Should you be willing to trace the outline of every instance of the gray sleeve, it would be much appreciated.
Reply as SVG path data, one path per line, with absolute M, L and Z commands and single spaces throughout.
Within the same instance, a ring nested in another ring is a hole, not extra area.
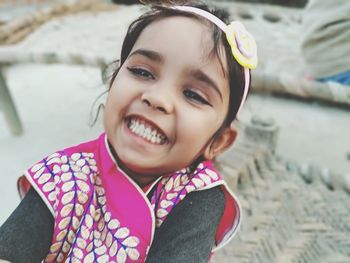
M 149 263 L 159 262 L 176 263 L 183 262 L 192 263 L 208 262 L 210 252 L 214 245 L 216 232 L 219 221 L 223 213 L 225 205 L 225 197 L 220 187 L 191 193 L 173 209 L 159 229 L 156 230 L 154 240 L 150 249 L 146 262 Z
M 48 254 L 54 227 L 54 220 L 48 208 L 33 188 L 31 188 L 20 204 L 0 228 L 0 259 L 8 260 L 13 263 L 34 262 L 41 262 L 44 257 Z

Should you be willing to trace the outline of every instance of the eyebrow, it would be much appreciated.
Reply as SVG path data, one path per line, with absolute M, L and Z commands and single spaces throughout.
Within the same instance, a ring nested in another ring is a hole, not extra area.
M 223 100 L 223 97 L 221 92 L 214 80 L 213 80 L 206 74 L 201 70 L 197 69 L 199 70 L 194 70 L 189 73 L 194 76 L 196 79 L 205 83 L 211 87 L 217 92 L 220 97 L 221 100 Z M 151 50 L 145 49 L 137 49 L 131 53 L 129 57 L 135 56 L 136 55 L 140 55 L 148 58 L 152 60 L 160 63 L 164 63 L 164 58 L 162 55 L 157 52 Z
M 204 82 L 214 89 L 218 94 L 219 95 L 221 100 L 223 99 L 222 94 L 220 90 L 214 80 L 213 80 L 206 74 L 201 70 L 196 70 L 191 72 L 191 74 L 198 80 Z
M 164 59 L 162 55 L 154 51 L 149 50 L 145 49 L 137 49 L 131 53 L 129 57 L 131 57 L 135 55 L 141 55 L 150 59 L 157 62 L 163 63 L 164 61 Z

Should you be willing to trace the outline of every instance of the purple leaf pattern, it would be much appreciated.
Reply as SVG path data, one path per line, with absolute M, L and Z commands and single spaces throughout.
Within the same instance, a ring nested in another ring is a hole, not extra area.
M 156 190 L 153 195 L 151 200 L 152 206 L 155 211 L 156 219 L 156 227 L 160 227 L 166 217 L 177 204 L 189 193 L 193 191 L 198 190 L 207 186 L 219 180 L 219 177 L 216 171 L 205 165 L 201 163 L 192 174 L 188 173 L 187 169 L 183 169 L 175 173 L 168 177 L 164 177 Z
M 46 196 L 54 211 L 55 217 L 55 227 L 53 240 L 48 254 L 44 262 L 116 262 L 120 263 L 136 261 L 140 258 L 140 253 L 138 250 L 139 238 L 131 233 L 130 229 L 122 225 L 117 218 L 113 218 L 110 212 L 107 211 L 105 191 L 102 185 L 102 181 L 92 153 L 75 153 L 68 157 L 63 151 L 46 157 L 43 161 L 33 166 L 30 171 L 38 186 Z

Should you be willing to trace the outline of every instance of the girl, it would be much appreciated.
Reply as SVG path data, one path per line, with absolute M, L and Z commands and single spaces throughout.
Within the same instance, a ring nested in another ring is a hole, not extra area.
M 112 76 L 104 114 L 104 131 L 98 139 L 56 152 L 31 167 L 19 181 L 19 190 L 23 196 L 27 193 L 22 202 L 1 229 L 0 258 L 16 262 L 57 262 L 206 262 L 212 252 L 226 244 L 236 231 L 240 221 L 240 211 L 237 199 L 230 191 L 213 165 L 212 159 L 232 145 L 236 137 L 236 131 L 232 124 L 247 95 L 250 77 L 249 70 L 257 65 L 255 41 L 238 21 L 226 26 L 227 14 L 222 11 L 209 10 L 205 5 L 189 3 L 185 5 L 157 5 L 131 24 L 123 43 L 119 66 Z

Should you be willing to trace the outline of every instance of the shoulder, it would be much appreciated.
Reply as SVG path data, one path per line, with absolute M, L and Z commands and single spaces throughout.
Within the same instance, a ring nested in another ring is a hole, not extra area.
M 225 205 L 225 194 L 219 185 L 212 188 L 199 191 L 194 191 L 190 193 L 179 203 L 173 209 L 166 218 L 162 225 L 156 229 L 154 239 L 150 251 L 148 255 L 147 262 L 169 262 L 173 263 L 184 262 L 208 262 L 209 255 L 215 243 L 215 235 L 221 217 L 224 211 Z
M 226 202 L 225 195 L 220 185 L 212 188 L 199 191 L 194 191 L 190 193 L 177 205 L 175 207 L 169 215 L 166 221 L 173 220 L 177 220 L 179 217 L 182 220 L 186 220 L 187 218 L 191 221 L 196 218 L 198 218 L 199 222 L 205 223 L 205 222 L 209 223 L 214 221 L 218 221 L 221 217 L 224 211 Z M 205 218 L 202 217 L 205 215 Z
M 225 205 L 225 196 L 221 186 L 217 186 L 212 188 L 198 191 L 194 191 L 190 193 L 186 196 L 182 202 L 183 203 L 188 203 L 188 205 L 196 205 L 205 206 L 209 208 L 207 209 L 213 208 L 218 207 L 223 209 Z

